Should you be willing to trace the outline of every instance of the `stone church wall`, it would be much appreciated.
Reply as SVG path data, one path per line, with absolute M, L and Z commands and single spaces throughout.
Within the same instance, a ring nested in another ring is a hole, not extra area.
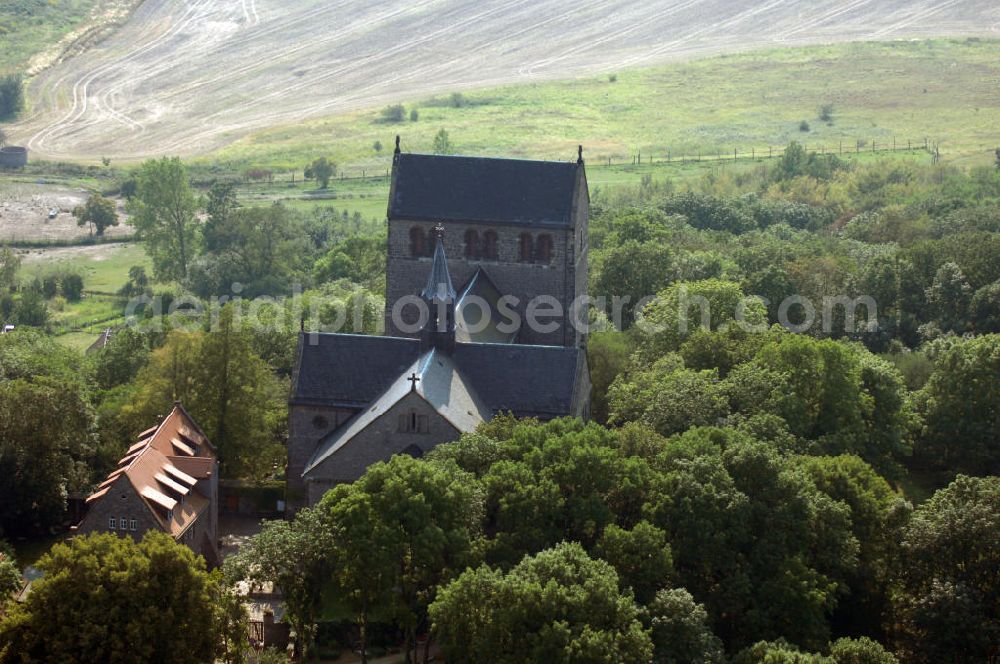
M 286 503 L 289 509 L 294 511 L 306 504 L 306 488 L 302 473 L 315 451 L 321 439 L 340 426 L 359 410 L 353 409 L 292 404 L 289 411 L 289 426 L 288 459 L 286 474 Z
M 315 505 L 325 492 L 339 483 L 352 482 L 360 477 L 371 464 L 386 460 L 415 446 L 423 454 L 428 452 L 441 442 L 457 440 L 460 433 L 419 395 L 412 393 L 402 399 L 351 440 L 349 444 L 337 451 L 315 470 L 316 479 L 307 480 L 308 504 Z M 399 431 L 399 416 L 412 413 L 427 417 L 428 427 L 426 433 L 404 433 Z
M 523 318 L 526 301 L 543 294 L 557 298 L 566 316 L 575 296 L 578 281 L 574 272 L 574 235 L 571 229 L 530 228 L 526 227 L 446 222 L 444 240 L 450 274 L 456 291 L 460 292 L 479 268 L 483 268 L 501 292 L 518 297 L 521 301 L 518 311 Z M 435 223 L 390 220 L 388 239 L 386 335 L 414 337 L 418 334 L 404 334 L 391 323 L 391 305 L 404 296 L 419 294 L 426 283 L 432 261 L 431 257 L 412 257 L 410 247 L 410 229 L 419 226 L 432 238 Z M 519 238 L 523 232 L 530 232 L 537 242 L 538 235 L 547 234 L 554 240 L 551 261 L 546 265 L 519 262 Z M 485 231 L 492 230 L 498 235 L 498 260 L 470 260 L 465 258 L 465 232 L 470 229 L 476 230 L 482 236 Z M 519 343 L 554 345 L 574 345 L 573 331 L 562 324 L 558 330 L 548 333 L 535 332 L 523 324 Z M 407 307 L 408 323 L 416 319 L 416 309 Z

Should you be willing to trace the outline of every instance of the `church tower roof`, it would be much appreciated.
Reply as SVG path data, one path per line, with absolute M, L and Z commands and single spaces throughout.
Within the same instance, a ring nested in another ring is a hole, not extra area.
M 456 299 L 456 293 L 451 280 L 446 256 L 443 244 L 443 226 L 439 224 L 435 227 L 436 245 L 431 269 L 427 283 L 421 294 L 425 300 L 432 302 L 454 303 Z

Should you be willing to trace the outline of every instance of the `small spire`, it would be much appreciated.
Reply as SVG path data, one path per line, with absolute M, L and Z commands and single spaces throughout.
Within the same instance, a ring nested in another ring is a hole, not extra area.
M 456 293 L 453 287 L 449 271 L 443 242 L 444 226 L 440 223 L 435 226 L 434 231 L 436 238 L 436 245 L 431 269 L 426 286 L 421 294 L 424 299 L 430 301 L 454 302 L 456 298 Z
M 400 135 L 396 135 L 395 138 L 395 147 L 394 154 L 398 155 L 401 151 L 400 144 Z
M 578 145 L 578 159 L 577 163 L 579 164 L 583 164 L 584 163 L 583 154 L 583 149 L 582 145 Z

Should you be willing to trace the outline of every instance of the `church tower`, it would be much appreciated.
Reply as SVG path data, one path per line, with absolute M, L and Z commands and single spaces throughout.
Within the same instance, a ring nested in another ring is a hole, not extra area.
M 386 289 L 386 335 L 420 337 L 416 307 L 399 305 L 403 299 L 420 294 L 430 267 L 436 262 L 439 244 L 459 300 L 477 274 L 484 275 L 499 292 L 515 301 L 510 308 L 524 321 L 530 302 L 545 313 L 545 321 L 559 323 L 553 327 L 521 325 L 514 343 L 579 347 L 585 339 L 574 323 L 574 304 L 587 293 L 589 197 L 582 148 L 575 162 L 555 162 L 403 153 L 396 142 L 388 209 L 388 235 Z M 436 237 L 435 227 L 444 227 L 443 238 Z

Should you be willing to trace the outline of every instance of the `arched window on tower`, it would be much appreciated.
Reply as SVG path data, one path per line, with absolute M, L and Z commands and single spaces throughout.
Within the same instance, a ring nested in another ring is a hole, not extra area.
M 412 257 L 421 257 L 427 255 L 427 244 L 425 232 L 420 226 L 412 226 L 409 233 L 410 239 L 410 252 Z
M 552 257 L 553 243 L 552 236 L 548 234 L 543 234 L 538 237 L 535 256 L 535 262 L 542 264 L 550 264 Z
M 532 262 L 534 253 L 533 239 L 530 233 L 522 233 L 519 237 L 519 261 L 522 262 L 528 263 Z
M 465 233 L 464 239 L 465 243 L 465 258 L 469 260 L 479 259 L 481 254 L 480 249 L 479 235 L 477 231 L 473 229 L 469 229 Z
M 496 232 L 492 230 L 486 230 L 483 236 L 482 251 L 482 258 L 489 260 L 498 260 L 498 237 Z

